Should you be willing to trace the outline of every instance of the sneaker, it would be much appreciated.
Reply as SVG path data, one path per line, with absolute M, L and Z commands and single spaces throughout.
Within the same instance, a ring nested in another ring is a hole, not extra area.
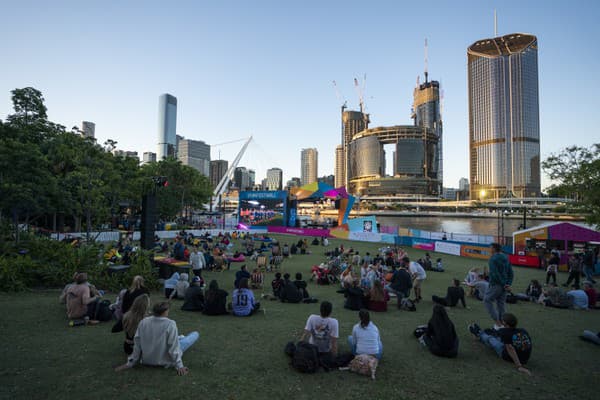
M 473 323 L 469 325 L 469 329 L 470 333 L 477 337 L 479 337 L 481 330 L 481 329 L 478 324 L 474 323 Z
M 496 332 L 497 331 L 503 328 L 503 326 L 495 324 L 494 324 L 493 328 Z

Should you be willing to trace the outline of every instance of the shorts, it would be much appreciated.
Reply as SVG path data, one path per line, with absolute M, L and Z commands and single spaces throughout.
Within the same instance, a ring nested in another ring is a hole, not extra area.
M 421 286 L 421 284 L 424 279 L 415 278 L 413 281 L 413 288 L 420 288 Z

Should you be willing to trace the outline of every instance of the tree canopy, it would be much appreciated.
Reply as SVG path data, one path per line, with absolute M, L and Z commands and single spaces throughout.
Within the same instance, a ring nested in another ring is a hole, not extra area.
M 600 144 L 596 143 L 589 148 L 574 146 L 567 147 L 557 154 L 550 155 L 542 164 L 542 168 L 555 183 L 548 188 L 548 193 L 553 196 L 570 197 L 577 201 L 588 215 L 588 222 L 600 228 L 600 183 Z
M 74 131 L 67 131 L 64 126 L 48 121 L 42 92 L 29 87 L 12 91 L 14 113 L 8 116 L 5 122 L 0 121 L 0 221 L 10 221 L 15 225 L 33 223 L 41 217 L 60 214 L 79 222 L 73 228 L 87 229 L 108 222 L 124 203 L 133 212 L 140 207 L 143 194 L 149 190 L 153 190 L 150 177 L 158 175 L 167 177 L 171 185 L 158 191 L 160 218 L 171 219 L 193 208 L 198 208 L 209 199 L 211 189 L 207 178 L 194 169 L 171 159 L 139 166 L 139 159 L 112 155 L 112 151 L 118 142 L 110 139 L 102 146 L 92 138 L 87 138 Z

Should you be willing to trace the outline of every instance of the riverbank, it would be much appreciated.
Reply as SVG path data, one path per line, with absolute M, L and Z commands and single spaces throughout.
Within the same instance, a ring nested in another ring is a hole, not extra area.
M 378 216 L 395 217 L 441 217 L 464 218 L 487 218 L 498 219 L 498 214 L 491 212 L 457 212 L 435 211 L 412 211 L 390 210 L 375 210 L 363 211 L 351 210 L 350 217 Z M 586 217 L 579 215 L 539 214 L 527 214 L 527 219 L 554 221 L 584 221 Z M 333 217 L 338 215 L 338 210 L 320 210 L 321 216 Z M 523 219 L 523 214 L 519 213 L 504 214 L 504 219 Z

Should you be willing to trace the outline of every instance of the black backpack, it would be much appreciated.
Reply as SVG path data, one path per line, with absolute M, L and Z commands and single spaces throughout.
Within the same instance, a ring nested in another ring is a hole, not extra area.
M 96 305 L 94 317 L 95 320 L 104 321 L 109 321 L 112 319 L 113 313 L 112 315 L 112 310 L 110 310 L 110 301 L 106 300 L 100 300 Z
M 302 341 L 297 343 L 296 349 L 292 358 L 291 364 L 293 368 L 300 372 L 305 373 L 313 373 L 317 371 L 319 367 L 319 359 L 317 347 L 314 345 Z

